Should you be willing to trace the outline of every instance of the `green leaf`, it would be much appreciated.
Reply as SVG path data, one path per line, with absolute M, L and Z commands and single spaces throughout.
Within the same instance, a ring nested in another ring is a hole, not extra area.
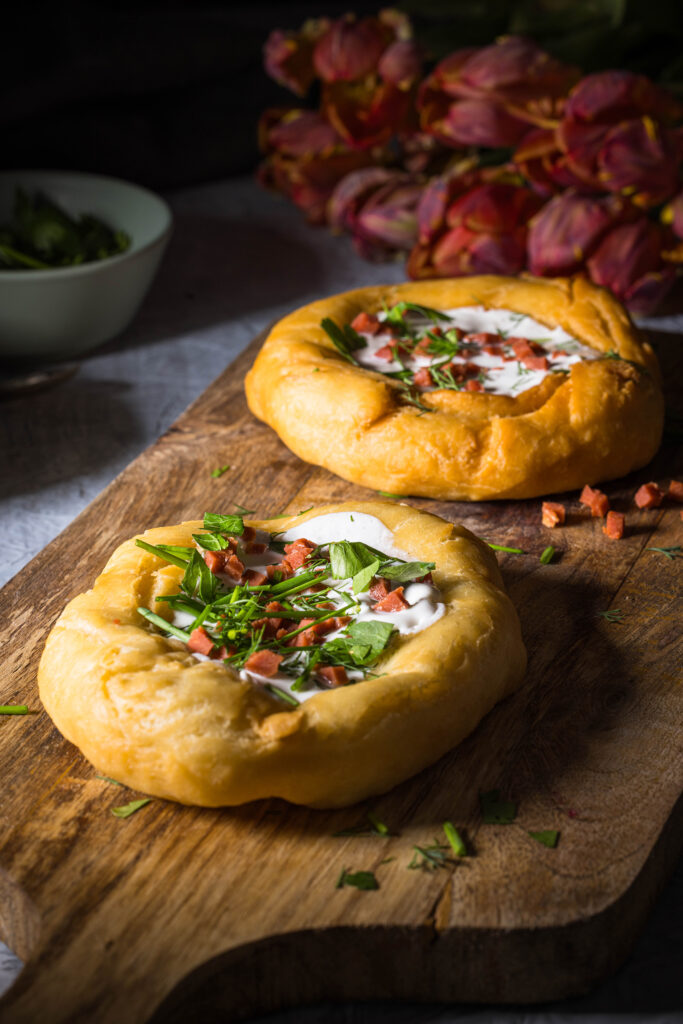
M 436 568 L 435 562 L 398 562 L 384 564 L 377 574 L 382 577 L 400 582 L 406 582 L 423 577 Z
M 543 830 L 539 831 L 528 831 L 529 836 L 546 847 L 555 848 L 557 845 L 560 834 L 558 830 Z
M 455 827 L 450 821 L 446 821 L 443 825 L 444 832 L 454 854 L 458 857 L 463 857 L 467 856 L 467 850 L 464 841 Z
M 244 524 L 242 515 L 224 515 L 212 513 L 205 513 L 203 521 L 204 529 L 227 534 L 234 536 L 241 536 L 244 531 Z
M 229 539 L 217 533 L 206 533 L 202 534 L 192 534 L 193 538 L 198 545 L 204 549 L 214 551 L 223 550 L 229 547 Z
M 329 549 L 331 572 L 332 577 L 336 579 L 343 579 L 352 578 L 363 569 L 370 565 L 376 560 L 376 556 L 362 543 L 343 540 L 330 543 Z
M 362 891 L 378 890 L 380 887 L 373 872 L 369 871 L 365 871 L 351 872 L 347 869 L 343 869 L 336 884 L 336 888 L 342 888 L 345 886 L 354 887 Z
M 119 818 L 127 818 L 151 802 L 151 798 L 144 798 L 142 799 L 135 800 L 125 805 L 112 808 L 110 813 Z
M 353 576 L 353 581 L 352 590 L 354 594 L 365 593 L 368 589 L 371 582 L 380 566 L 379 560 L 376 560 Z
M 385 649 L 394 630 L 393 624 L 373 620 L 368 621 L 356 621 L 349 625 L 347 632 L 354 645 L 360 645 L 369 647 L 371 660 L 375 660 Z
M 513 802 L 501 797 L 498 788 L 490 791 L 480 793 L 480 802 L 482 817 L 485 824 L 493 824 L 506 825 L 511 823 L 515 820 L 517 812 L 516 804 Z

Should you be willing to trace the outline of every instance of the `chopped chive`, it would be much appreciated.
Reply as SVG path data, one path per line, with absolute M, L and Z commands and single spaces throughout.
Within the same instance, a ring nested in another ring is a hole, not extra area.
M 188 560 L 180 557 L 142 540 L 136 538 L 135 545 L 155 555 L 165 561 L 174 564 L 179 567 L 186 569 L 188 565 Z
M 135 800 L 125 805 L 112 808 L 110 813 L 119 818 L 127 818 L 138 811 L 144 806 L 151 802 L 151 798 L 144 798 L 142 799 Z
M 25 715 L 29 713 L 28 705 L 0 705 L 0 714 L 7 715 Z
M 682 546 L 672 546 L 670 547 L 649 547 L 645 550 L 653 551 L 662 554 L 671 561 L 681 556 Z
M 540 831 L 528 831 L 529 836 L 541 844 L 551 848 L 556 848 L 560 834 L 558 830 L 542 830 Z
M 264 685 L 264 689 L 271 693 L 274 696 L 293 706 L 297 707 L 300 706 L 300 702 L 288 692 L 280 687 L 279 687 L 274 684 L 268 683 Z
M 211 471 L 211 478 L 218 478 L 231 469 L 231 465 L 225 465 L 216 468 Z
M 455 827 L 450 821 L 443 822 L 443 829 L 447 839 L 454 853 L 457 857 L 463 857 L 467 856 L 467 850 L 464 841 Z
M 388 491 L 378 490 L 377 493 L 381 496 L 394 499 L 400 500 L 404 496 L 393 493 Z
M 434 871 L 440 868 L 445 868 L 448 861 L 448 847 L 440 843 L 435 839 L 433 844 L 429 846 L 423 847 L 414 844 L 413 848 L 414 854 L 407 868 L 411 870 L 415 870 L 419 869 L 427 871 Z
M 545 548 L 540 556 L 540 563 L 545 565 L 549 564 L 552 560 L 555 554 L 556 550 L 554 546 L 550 545 Z
M 609 622 L 619 623 L 623 622 L 624 616 L 621 610 L 617 609 L 610 609 L 610 610 L 599 612 L 598 616 L 603 618 Z
M 118 786 L 122 786 L 123 784 L 112 778 L 100 774 L 96 774 L 95 777 L 96 778 L 111 784 Z
M 525 554 L 524 550 L 517 548 L 499 545 L 490 542 L 486 542 L 491 549 L 498 551 L 517 554 Z
M 390 835 L 388 826 L 384 823 L 380 821 L 376 815 L 372 811 L 368 811 L 367 816 L 374 828 L 380 835 L 386 836 Z
M 187 631 L 174 626 L 162 617 L 154 613 L 143 607 L 138 607 L 137 611 L 150 622 L 179 639 L 187 643 L 190 638 L 190 633 Z

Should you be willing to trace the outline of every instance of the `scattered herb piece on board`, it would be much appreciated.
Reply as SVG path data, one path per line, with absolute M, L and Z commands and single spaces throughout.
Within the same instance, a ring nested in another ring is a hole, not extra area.
M 611 609 L 599 612 L 598 615 L 607 621 L 613 623 L 620 623 L 624 621 L 624 615 L 622 611 L 618 609 Z
M 376 492 L 381 496 L 397 500 L 401 500 L 403 496 L 387 491 L 380 490 Z
M 364 824 L 356 826 L 333 833 L 333 837 L 377 837 L 384 838 L 398 834 L 390 831 L 389 827 L 376 816 L 372 811 L 367 811 L 367 817 L 370 824 L 370 828 Z
M 25 715 L 29 713 L 29 708 L 25 705 L 0 705 L 0 714 L 5 715 Z
M 682 557 L 681 554 L 682 549 L 681 546 L 673 546 L 669 547 L 649 547 L 645 550 L 653 551 L 662 554 L 667 558 L 672 561 L 677 558 Z
M 39 192 L 31 196 L 21 188 L 17 188 L 11 222 L 0 227 L 0 269 L 23 270 L 69 267 L 101 260 L 120 254 L 130 247 L 130 238 L 125 232 L 114 229 L 98 218 L 88 213 L 72 216 L 46 196 Z
M 556 551 L 555 547 L 549 544 L 544 550 L 540 556 L 540 563 L 546 565 L 550 563 L 553 559 Z
M 211 472 L 211 478 L 219 478 L 224 474 L 231 469 L 231 465 L 226 465 L 215 468 Z
M 463 857 L 467 856 L 467 848 L 459 832 L 450 821 L 443 822 L 443 830 L 454 854 L 458 857 Z
M 410 863 L 406 866 L 411 870 L 417 870 L 434 871 L 440 868 L 446 867 L 449 857 L 450 846 L 440 843 L 436 838 L 431 845 L 422 847 L 418 845 L 413 846 L 414 853 Z
M 542 830 L 540 831 L 528 831 L 529 836 L 539 843 L 549 848 L 556 848 L 560 834 L 558 830 Z
M 363 871 L 353 872 L 344 867 L 341 872 L 336 884 L 336 888 L 340 889 L 346 886 L 353 887 L 364 891 L 377 890 L 381 887 L 372 871 Z
M 138 811 L 143 807 L 151 802 L 151 798 L 144 798 L 132 801 L 128 804 L 112 808 L 111 813 L 118 818 L 127 818 Z
M 490 548 L 494 550 L 508 553 L 519 554 L 523 554 L 525 553 L 522 549 L 494 544 L 495 543 L 486 542 Z
M 96 773 L 95 778 L 117 786 L 121 786 L 124 785 L 113 778 L 98 774 Z
M 511 824 L 515 820 L 517 812 L 517 808 L 515 803 L 502 797 L 498 788 L 490 791 L 480 793 L 480 805 L 483 820 L 485 824 L 497 824 L 502 825 Z

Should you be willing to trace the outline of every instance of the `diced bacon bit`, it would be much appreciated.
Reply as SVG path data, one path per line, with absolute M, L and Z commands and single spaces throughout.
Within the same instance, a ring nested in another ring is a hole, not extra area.
M 430 371 L 426 366 L 414 373 L 414 384 L 419 387 L 428 387 L 432 386 L 434 382 Z
M 238 547 L 238 543 L 237 538 L 233 537 L 228 537 L 228 546 L 231 551 L 236 552 Z
M 664 493 L 655 482 L 649 482 L 641 486 L 636 493 L 634 499 L 636 505 L 642 509 L 647 509 L 659 507 L 662 503 L 664 498 Z
M 213 659 L 218 660 L 222 660 L 230 656 L 235 653 L 237 649 L 233 646 L 226 647 L 224 645 L 219 648 L 214 648 L 209 656 Z
M 264 584 L 268 580 L 267 573 L 253 569 L 247 569 L 244 573 L 244 581 L 247 585 L 256 587 Z
M 254 527 L 244 526 L 242 534 L 240 538 L 243 542 L 253 541 L 256 534 Z
M 266 565 L 266 571 L 268 579 L 273 579 L 277 574 L 281 580 L 288 579 L 293 575 L 293 571 L 289 565 L 283 560 L 281 563 Z
M 375 353 L 378 358 L 383 359 L 389 362 L 394 361 L 395 352 L 394 348 L 391 344 L 386 344 L 378 349 Z
M 562 349 L 554 349 L 551 354 L 551 358 L 566 357 L 570 354 L 566 350 Z
M 622 538 L 624 534 L 625 524 L 625 519 L 624 514 L 612 510 L 607 513 L 605 525 L 602 528 L 604 534 L 611 539 L 617 540 Z
M 604 517 L 607 513 L 609 509 L 609 500 L 605 494 L 598 489 L 594 489 L 588 485 L 585 485 L 581 493 L 579 500 L 580 503 L 590 508 L 592 517 Z
M 212 653 L 214 646 L 213 641 L 204 628 L 201 626 L 193 630 L 187 643 L 188 649 L 193 652 L 208 656 Z
M 246 543 L 245 548 L 246 553 L 255 554 L 261 554 L 267 550 L 268 544 L 261 542 L 250 541 Z
M 245 568 L 244 564 L 236 555 L 231 553 L 223 567 L 222 572 L 233 580 L 237 582 L 241 581 Z
M 470 379 L 466 382 L 465 386 L 465 390 L 471 392 L 483 392 L 484 388 L 483 384 L 477 380 Z
M 489 355 L 500 356 L 501 354 L 501 344 L 490 343 L 482 345 L 482 351 Z
M 507 343 L 511 346 L 516 356 L 521 363 L 529 369 L 536 370 L 547 370 L 549 365 L 546 356 L 542 354 L 544 350 L 541 347 L 526 339 L 512 337 L 507 339 Z
M 121 620 L 117 618 L 116 618 L 112 620 L 113 624 L 119 625 L 121 624 Z
M 283 656 L 267 649 L 262 649 L 255 652 L 248 658 L 244 664 L 244 668 L 249 671 L 265 677 L 270 677 L 276 674 Z
M 667 497 L 677 502 L 683 502 L 683 482 L 675 480 L 671 480 L 667 492 Z
M 423 576 L 416 579 L 416 582 L 430 584 L 428 585 L 433 585 L 433 577 L 431 571 Z
M 382 577 L 374 577 L 369 588 L 369 595 L 376 601 L 380 601 L 388 595 L 389 589 L 386 579 Z
M 347 625 L 352 621 L 352 616 L 338 616 L 334 618 L 334 629 L 340 629 Z
M 351 327 L 357 332 L 373 334 L 377 333 L 380 329 L 381 325 L 377 315 L 364 312 L 358 313 L 351 322 Z
M 373 606 L 373 611 L 396 612 L 401 611 L 409 607 L 408 602 L 403 597 L 404 586 L 399 586 L 394 590 L 390 591 L 388 595 L 382 599 Z
M 210 571 L 214 574 L 222 573 L 227 557 L 228 557 L 225 551 L 203 551 L 203 557 L 205 562 Z
M 565 509 L 562 504 L 554 502 L 548 502 L 544 501 L 542 504 L 542 524 L 549 528 L 553 528 L 558 525 L 564 524 L 566 516 Z
M 316 545 L 308 539 L 300 538 L 293 542 L 285 545 L 285 553 L 286 557 L 283 561 L 287 562 L 291 569 L 295 570 L 301 567 L 311 552 L 315 549 Z
M 433 339 L 426 335 L 418 341 L 415 347 L 416 352 L 427 352 L 431 343 Z
M 435 336 L 439 337 L 443 337 L 443 332 L 442 327 L 436 326 L 430 328 L 430 333 Z M 462 333 L 456 328 L 455 329 L 458 333 L 458 337 L 460 337 Z
M 316 674 L 324 680 L 332 687 L 344 685 L 348 683 L 348 677 L 344 666 L 323 666 L 317 670 Z
M 502 341 L 500 335 L 495 334 L 488 332 L 479 332 L 466 335 L 465 341 L 470 344 L 474 344 L 484 346 L 488 345 L 497 347 L 501 345 Z

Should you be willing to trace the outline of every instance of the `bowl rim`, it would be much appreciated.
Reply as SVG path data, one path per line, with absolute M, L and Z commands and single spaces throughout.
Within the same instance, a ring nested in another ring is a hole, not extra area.
M 25 282 L 51 280 L 74 277 L 102 272 L 106 268 L 116 266 L 124 261 L 143 254 L 167 240 L 172 231 L 174 222 L 173 214 L 169 205 L 159 194 L 143 186 L 119 177 L 94 173 L 59 169 L 37 168 L 25 168 L 0 170 L 0 182 L 8 178 L 23 175 L 85 179 L 104 185 L 109 184 L 121 185 L 138 192 L 158 205 L 163 216 L 164 223 L 158 232 L 146 243 L 137 247 L 133 244 L 122 253 L 102 259 L 67 267 L 33 268 L 0 268 L 0 282 L 12 280 Z

